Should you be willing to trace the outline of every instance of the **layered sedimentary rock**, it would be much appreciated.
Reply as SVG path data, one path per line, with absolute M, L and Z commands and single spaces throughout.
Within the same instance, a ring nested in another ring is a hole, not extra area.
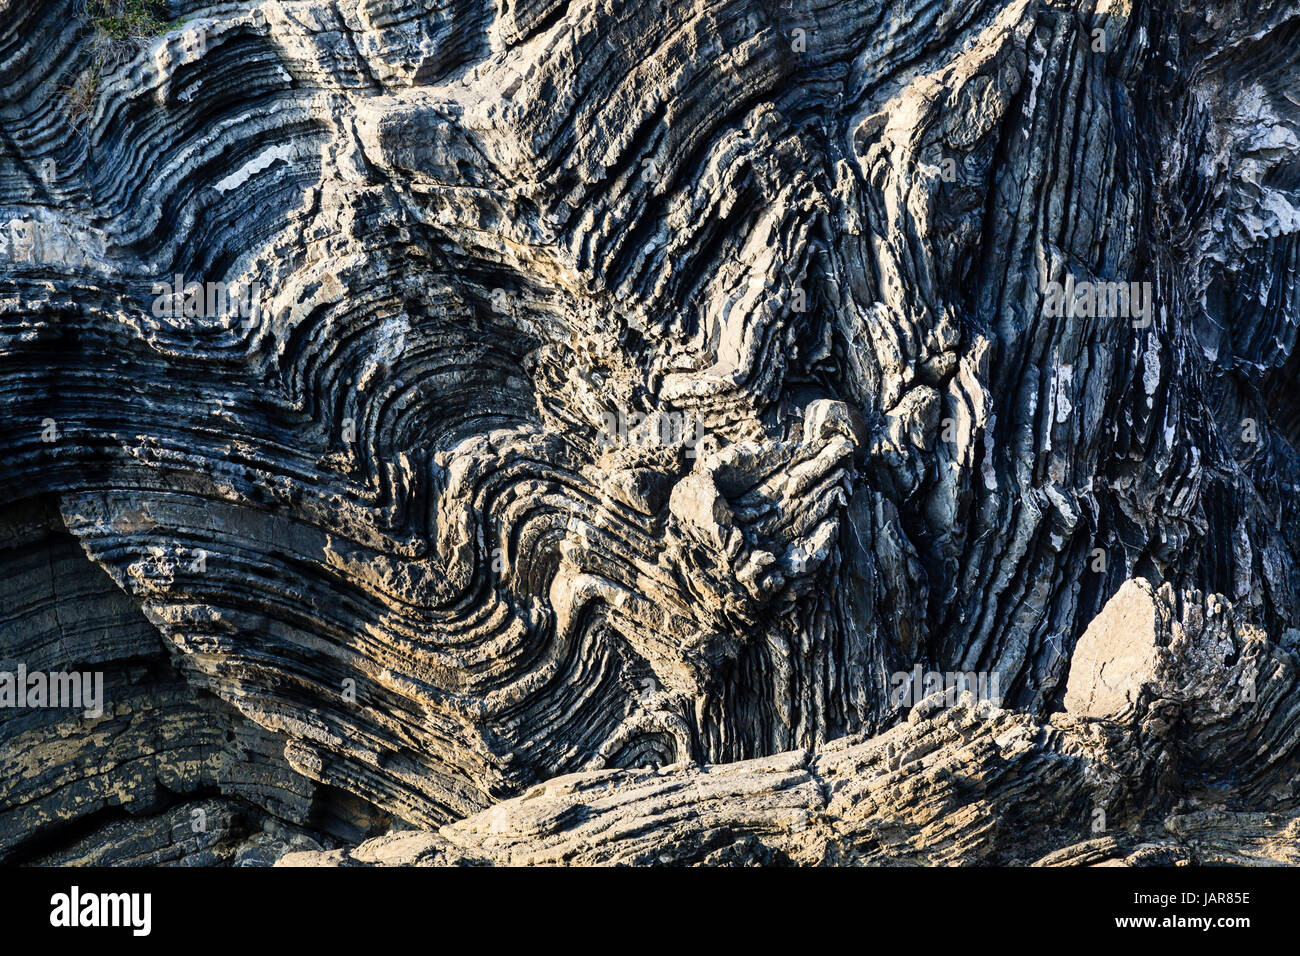
M 396 856 L 438 862 L 1074 862 L 1285 858 L 1273 834 L 1295 832 L 1297 557 L 1297 235 L 1300 231 L 1300 7 L 1293 2 L 712 2 L 348 0 L 162 5 L 144 30 L 113 40 L 113 21 L 57 0 L 0 0 L 0 564 L 0 668 L 104 673 L 104 713 L 0 707 L 0 851 L 7 860 L 154 862 L 376 861 Z M 972 675 L 998 699 L 965 706 L 916 686 L 910 674 Z
M 1000 709 L 969 694 L 953 701 L 938 693 L 911 709 L 907 721 L 876 737 L 849 736 L 818 748 L 723 765 L 594 771 L 561 777 L 436 832 L 386 834 L 352 848 L 288 853 L 280 865 L 679 865 L 1010 864 L 1023 865 L 1232 865 L 1300 863 L 1300 816 L 1294 809 L 1300 760 L 1295 696 L 1300 687 L 1300 631 L 1278 647 L 1228 609 L 1220 598 L 1129 584 L 1104 609 L 1088 635 L 1144 613 L 1152 628 L 1132 630 L 1114 660 L 1132 659 L 1144 647 L 1155 648 L 1147 667 L 1126 674 L 1132 694 L 1103 703 L 1108 679 L 1088 658 L 1073 661 L 1065 710 L 1044 719 Z

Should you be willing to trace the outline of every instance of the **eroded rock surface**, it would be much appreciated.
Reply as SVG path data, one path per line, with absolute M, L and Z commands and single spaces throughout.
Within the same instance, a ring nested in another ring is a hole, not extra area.
M 1300 863 L 1300 816 L 1294 812 L 1300 762 L 1295 732 L 1298 657 L 1290 650 L 1269 646 L 1257 632 L 1235 633 L 1220 597 L 1186 613 L 1187 624 L 1140 632 L 1161 646 L 1161 657 L 1133 680 L 1133 695 L 1117 701 L 1125 715 L 1080 716 L 1059 712 L 1044 720 L 998 708 L 967 694 L 953 707 L 937 694 L 912 709 L 907 721 L 876 737 L 851 736 L 808 750 L 724 765 L 590 772 L 558 778 L 480 813 L 432 832 L 392 833 L 347 849 L 289 852 L 278 865 L 585 865 L 842 864 L 1233 865 Z M 1129 582 L 1102 617 L 1144 608 L 1171 619 L 1173 595 L 1167 585 L 1155 592 Z M 1270 806 L 1273 813 L 1242 811 L 1241 806 Z M 1074 662 L 1092 668 L 1092 658 Z
M 104 713 L 0 708 L 0 854 L 9 861 L 260 863 L 273 859 L 383 862 L 1114 862 L 1284 859 L 1296 812 L 1297 495 L 1300 178 L 1300 7 L 1292 0 L 965 0 L 955 3 L 360 0 L 163 5 L 148 36 L 111 45 L 70 0 L 0 0 L 0 565 L 0 669 L 102 671 Z M 996 674 L 1002 707 L 892 694 L 898 674 Z

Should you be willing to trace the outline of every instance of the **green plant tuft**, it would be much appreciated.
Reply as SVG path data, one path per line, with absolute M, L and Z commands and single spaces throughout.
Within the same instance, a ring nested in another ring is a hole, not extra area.
M 61 86 L 60 90 L 64 97 L 69 117 L 76 126 L 92 112 L 100 85 L 100 74 L 96 68 L 88 68 L 77 75 L 71 83 Z
M 113 41 L 138 41 L 160 35 L 169 29 L 169 23 L 165 18 L 166 9 L 161 0 L 85 0 L 85 15 L 101 37 Z
M 81 0 L 80 17 L 90 26 L 90 66 L 79 73 L 72 81 L 60 87 L 70 119 L 77 125 L 93 111 L 105 71 L 130 60 L 152 39 L 169 31 L 174 26 L 165 18 L 167 12 L 164 0 Z

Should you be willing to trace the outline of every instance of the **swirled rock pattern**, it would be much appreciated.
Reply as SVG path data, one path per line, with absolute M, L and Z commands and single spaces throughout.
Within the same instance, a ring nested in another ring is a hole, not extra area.
M 108 42 L 104 23 L 67 0 L 0 0 L 0 565 L 0 670 L 102 672 L 103 714 L 0 707 L 0 859 L 57 862 L 331 862 L 936 863 L 1293 860 L 1297 806 L 1300 422 L 1300 6 L 1293 0 L 910 0 L 374 0 L 160 3 L 149 35 Z M 972 674 L 986 701 L 931 694 L 925 674 Z
M 1096 623 L 1104 628 L 1126 612 L 1150 615 L 1157 662 L 1132 676 L 1133 695 L 1113 709 L 1069 709 L 1042 720 L 965 696 L 954 704 L 938 694 L 920 701 L 903 723 L 871 739 L 857 734 L 808 750 L 718 766 L 596 771 L 561 777 L 436 832 L 389 833 L 348 849 L 295 851 L 283 857 L 279 865 L 843 865 L 848 864 L 1199 865 L 1300 864 L 1300 815 L 1294 810 L 1300 759 L 1294 698 L 1299 688 L 1297 645 L 1273 646 L 1220 599 L 1135 585 L 1124 600 L 1113 600 Z M 1075 661 L 1070 685 L 1094 682 L 1098 669 Z

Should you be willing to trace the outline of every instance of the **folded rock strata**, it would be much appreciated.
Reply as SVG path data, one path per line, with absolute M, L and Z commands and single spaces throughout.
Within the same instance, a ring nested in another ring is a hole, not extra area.
M 278 865 L 843 865 L 847 864 L 1222 865 L 1300 863 L 1300 816 L 1294 810 L 1300 764 L 1296 698 L 1300 643 L 1277 647 L 1231 613 L 1220 596 L 1182 595 L 1131 582 L 1109 604 L 1091 629 L 1143 613 L 1157 623 L 1154 630 L 1131 629 L 1134 641 L 1150 638 L 1158 649 L 1146 670 L 1129 673 L 1134 693 L 1105 711 L 1098 695 L 1066 694 L 1067 709 L 1044 720 L 1001 709 L 968 693 L 953 706 L 939 694 L 921 701 L 899 725 L 876 737 L 851 736 L 808 750 L 722 765 L 595 771 L 560 777 L 435 832 L 393 832 L 350 848 L 288 852 Z M 1092 659 L 1080 656 L 1072 665 L 1070 688 L 1103 684 Z M 1272 807 L 1272 812 L 1241 810 L 1243 806 Z
M 326 861 L 934 863 L 1288 859 L 1295 812 L 1295 627 L 1299 627 L 1296 342 L 1300 214 L 1300 8 L 1291 0 L 969 0 L 959 3 L 552 0 L 275 0 L 161 4 L 150 36 L 114 43 L 70 0 L 0 0 L 0 565 L 0 670 L 103 672 L 104 714 L 0 708 L 0 860 L 15 861 L 262 863 L 296 850 Z M 1000 704 L 934 707 L 890 694 L 895 675 L 916 673 L 996 675 Z

